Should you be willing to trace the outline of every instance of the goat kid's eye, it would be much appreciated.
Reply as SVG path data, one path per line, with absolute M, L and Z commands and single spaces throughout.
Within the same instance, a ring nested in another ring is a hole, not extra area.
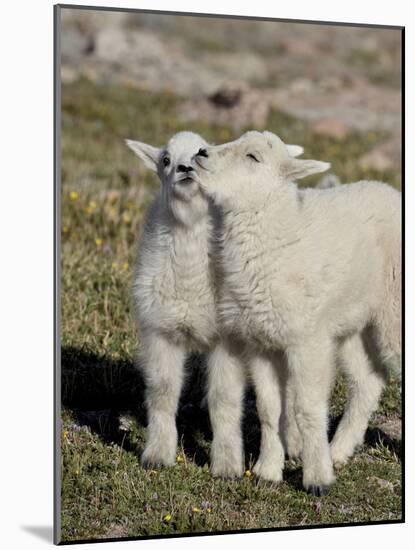
M 170 158 L 166 156 L 167 157 L 164 157 L 162 162 L 165 167 L 169 166 L 171 161 L 170 162 Z
M 258 163 L 260 162 L 257 157 L 253 154 L 252 153 L 248 153 L 246 156 L 251 159 Z
M 201 156 L 206 158 L 208 157 L 208 153 L 207 153 L 206 149 L 202 148 L 200 148 L 197 154 L 197 156 Z

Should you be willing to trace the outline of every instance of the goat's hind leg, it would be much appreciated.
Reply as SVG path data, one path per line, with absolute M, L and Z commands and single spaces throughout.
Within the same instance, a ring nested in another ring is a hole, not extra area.
M 298 426 L 295 414 L 295 387 L 291 376 L 289 372 L 285 372 L 284 389 L 282 396 L 283 409 L 282 411 L 280 431 L 285 451 L 289 458 L 300 458 L 302 453 L 303 443 L 302 437 Z
M 166 466 L 175 464 L 178 439 L 176 423 L 176 414 L 184 377 L 184 366 L 185 352 L 182 348 L 161 335 L 157 334 L 143 336 L 140 356 L 141 360 L 141 367 L 144 373 L 146 384 L 146 401 L 148 422 L 146 444 L 141 460 L 142 466 Z
M 345 411 L 331 443 L 331 452 L 333 461 L 336 466 L 344 464 L 353 455 L 355 448 L 363 443 L 365 434 L 371 414 L 376 410 L 386 379 L 385 370 L 371 361 L 367 354 L 360 334 L 356 334 L 341 343 L 339 350 L 340 367 L 345 371 L 348 380 L 349 390 L 349 395 Z

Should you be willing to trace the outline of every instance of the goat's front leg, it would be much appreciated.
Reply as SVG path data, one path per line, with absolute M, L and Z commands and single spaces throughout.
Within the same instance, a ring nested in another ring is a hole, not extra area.
M 229 343 L 221 342 L 208 357 L 208 389 L 207 393 L 209 412 L 213 435 L 211 454 L 211 471 L 214 476 L 229 477 L 242 476 L 244 469 L 243 445 L 242 432 L 242 409 L 246 377 L 244 366 L 237 351 L 232 349 Z
M 335 480 L 327 433 L 328 415 L 328 405 L 334 370 L 333 345 L 330 338 L 321 336 L 313 340 L 309 339 L 287 349 L 288 365 L 295 393 L 294 409 L 297 422 L 303 443 L 302 455 L 303 465 L 303 487 L 314 495 L 320 496 L 328 492 L 329 487 Z
M 176 423 L 176 416 L 184 375 L 184 368 L 185 350 L 160 334 L 151 334 L 142 336 L 141 359 L 141 367 L 144 373 L 146 385 L 146 401 L 148 422 L 147 431 L 147 438 L 144 451 L 141 458 L 142 466 L 166 466 L 175 464 L 178 438 Z
M 260 455 L 253 469 L 254 473 L 263 479 L 278 482 L 282 480 L 282 475 L 284 463 L 284 452 L 279 432 L 279 427 L 281 411 L 281 393 L 279 365 L 273 363 L 267 357 L 263 357 L 258 355 L 249 359 L 248 364 L 249 372 L 255 388 L 257 409 L 261 427 L 261 438 Z

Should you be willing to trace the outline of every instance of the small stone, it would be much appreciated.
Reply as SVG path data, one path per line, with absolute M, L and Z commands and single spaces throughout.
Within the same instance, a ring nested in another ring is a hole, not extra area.
M 378 424 L 378 428 L 384 432 L 387 436 L 394 440 L 400 441 L 402 438 L 402 422 L 400 418 L 390 418 Z
M 389 481 L 378 477 L 376 476 L 372 476 L 368 479 L 373 482 L 378 484 L 382 489 L 386 489 L 393 492 L 394 491 L 394 487 L 392 483 L 392 482 Z
M 296 78 L 290 85 L 290 89 L 294 94 L 299 95 L 306 95 L 312 93 L 314 89 L 313 84 L 311 80 L 306 78 Z
M 233 88 L 228 89 L 224 88 L 224 89 L 219 90 L 215 93 L 209 98 L 212 103 L 219 107 L 227 108 L 231 108 L 235 106 L 239 103 L 241 99 L 242 93 L 240 89 L 231 89 Z
M 78 28 L 74 27 L 66 28 L 64 33 L 62 33 L 61 48 L 61 55 L 64 63 L 80 60 L 83 55 L 91 52 L 93 38 L 86 33 L 81 32 Z
M 348 134 L 348 130 L 345 124 L 341 121 L 335 118 L 326 118 L 318 121 L 312 125 L 312 129 L 314 133 L 323 136 L 334 138 L 339 140 L 343 140 Z
M 61 77 L 61 81 L 66 84 L 67 83 L 72 83 L 76 81 L 79 77 L 79 71 L 75 68 L 69 65 L 63 65 L 62 63 L 60 73 Z
M 358 162 L 359 167 L 365 170 L 373 169 L 381 172 L 389 169 L 393 167 L 395 163 L 391 157 L 386 151 L 379 147 L 367 153 L 360 158 Z

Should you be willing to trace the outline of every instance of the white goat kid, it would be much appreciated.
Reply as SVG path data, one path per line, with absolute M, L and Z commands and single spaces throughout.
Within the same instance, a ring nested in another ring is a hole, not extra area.
M 202 189 L 223 211 L 220 266 L 222 281 L 218 306 L 219 321 L 230 339 L 237 335 L 260 351 L 285 351 L 289 375 L 288 400 L 292 402 L 299 433 L 287 434 L 289 451 L 301 454 L 303 461 L 303 486 L 314 494 L 324 494 L 335 479 L 327 435 L 328 403 L 334 372 L 335 356 L 338 346 L 343 365 L 350 373 L 353 387 L 348 407 L 332 444 L 334 460 L 344 461 L 363 437 L 369 415 L 375 408 L 385 380 L 380 363 L 392 363 L 397 369 L 400 363 L 401 195 L 388 185 L 375 182 L 361 182 L 324 190 L 312 189 L 299 190 L 293 181 L 311 174 L 325 171 L 330 165 L 319 161 L 292 159 L 281 139 L 270 133 L 250 132 L 232 143 L 207 149 L 205 156 L 196 155 L 193 164 Z M 376 360 L 369 364 L 368 353 Z M 288 420 L 294 416 L 288 410 Z
M 214 475 L 233 476 L 243 474 L 243 449 L 241 428 L 242 402 L 246 380 L 246 370 L 254 372 L 253 379 L 257 394 L 259 413 L 262 428 L 261 453 L 254 470 L 259 476 L 276 481 L 281 480 L 281 472 L 274 459 L 276 454 L 284 456 L 278 435 L 279 404 L 273 397 L 278 390 L 276 370 L 265 358 L 255 357 L 245 369 L 241 362 L 241 351 L 234 345 L 220 340 L 216 321 L 215 298 L 215 286 L 210 246 L 213 222 L 218 213 L 201 191 L 191 165 L 192 156 L 209 145 L 199 136 L 190 132 L 180 132 L 171 139 L 165 148 L 157 148 L 140 142 L 127 140 L 127 144 L 145 163 L 149 168 L 157 172 L 161 181 L 161 190 L 150 209 L 142 237 L 134 287 L 134 298 L 141 337 L 141 356 L 140 365 L 145 375 L 148 431 L 145 449 L 141 458 L 143 465 L 169 465 L 174 464 L 177 446 L 177 432 L 175 418 L 184 378 L 185 354 L 191 351 L 211 352 L 208 357 L 208 402 L 213 434 L 211 457 L 211 469 Z M 302 152 L 302 147 L 289 146 L 290 154 L 297 155 Z M 264 377 L 257 377 L 261 371 Z
M 163 149 L 128 139 L 127 144 L 144 162 L 148 168 L 157 172 L 161 182 L 161 189 L 149 211 L 141 240 L 134 284 L 134 298 L 141 339 L 140 359 L 139 364 L 143 371 L 146 385 L 146 400 L 148 419 L 148 429 L 146 445 L 141 460 L 143 465 L 170 465 L 175 463 L 177 444 L 176 413 L 184 379 L 185 354 L 190 351 L 206 351 L 212 348 L 218 337 L 215 314 L 213 281 L 209 263 L 209 239 L 211 232 L 211 223 L 208 214 L 208 202 L 192 177 L 191 156 L 207 145 L 201 137 L 192 133 L 183 132 L 175 135 Z

